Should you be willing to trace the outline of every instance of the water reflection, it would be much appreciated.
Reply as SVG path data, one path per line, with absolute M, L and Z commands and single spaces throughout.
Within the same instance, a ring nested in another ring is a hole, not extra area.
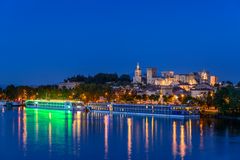
M 191 149 L 192 147 L 192 120 L 191 119 L 187 122 L 189 122 L 188 125 L 188 142 Z
M 81 112 L 76 112 L 74 116 L 75 116 L 74 120 L 73 121 L 73 137 L 78 143 L 80 141 L 81 133 L 81 120 L 82 116 L 81 118 Z
M 50 154 L 52 151 L 52 125 L 50 121 L 49 120 L 48 129 L 48 137 L 49 149 Z
M 35 110 L 35 124 L 36 130 L 35 128 L 36 134 L 36 143 L 38 140 L 39 131 L 39 127 L 38 114 L 38 110 Z
M 172 127 L 173 128 L 172 131 L 172 150 L 174 158 L 175 160 L 177 153 L 177 132 L 176 123 L 174 120 Z
M 22 112 L 20 108 L 18 108 L 18 144 L 20 147 L 20 142 L 21 136 L 20 138 L 21 134 L 21 128 L 22 130 L 21 126 L 21 121 L 22 123 L 21 118 L 22 120 L 21 115 Z
M 185 139 L 185 129 L 183 125 L 181 125 L 180 132 L 180 147 L 179 145 L 180 149 L 180 155 L 183 160 L 184 158 L 186 153 L 185 152 L 186 148 Z
M 1 138 L 16 140 L 16 145 L 24 158 L 17 158 L 21 160 L 31 155 L 37 156 L 41 155 L 43 159 L 110 159 L 173 159 L 194 159 L 199 156 L 203 159 L 207 156 L 215 153 L 210 152 L 205 148 L 211 148 L 226 155 L 226 151 L 230 151 L 239 149 L 240 139 L 240 122 L 236 122 L 223 120 L 211 120 L 207 119 L 193 120 L 187 120 L 152 117 L 148 117 L 107 114 L 101 113 L 91 113 L 87 114 L 82 112 L 70 113 L 62 111 L 54 111 L 23 109 L 20 108 L 12 111 L 7 110 L 0 115 Z M 11 149 L 12 145 L 7 146 L 5 142 L 0 142 L 0 147 L 4 146 L 7 149 Z M 228 147 L 233 147 L 233 149 L 229 150 Z M 231 152 L 231 156 L 236 153 Z M 16 115 L 13 114 L 15 111 Z M 40 153 L 35 153 L 37 151 Z
M 145 122 L 145 151 L 148 152 L 149 148 L 149 128 L 148 117 L 146 117 Z
M 109 123 L 108 124 L 109 120 L 109 116 L 107 115 L 105 115 L 104 118 L 104 147 L 105 155 L 104 159 L 107 159 L 108 153 L 108 137 Z
M 132 159 L 131 158 L 132 150 L 132 119 L 130 118 L 127 119 L 128 133 L 128 141 L 127 145 L 128 155 L 128 160 Z
M 151 122 L 151 136 L 152 140 L 151 138 L 152 144 L 153 147 L 154 138 L 153 140 L 154 136 L 154 126 L 155 128 L 154 123 L 154 117 L 152 117 Z
M 26 112 L 23 112 L 23 135 L 22 133 L 23 147 L 24 151 L 28 150 L 27 149 L 27 116 Z
M 0 106 L 2 114 L 3 113 L 5 112 L 5 107 L 1 106 Z
M 204 146 L 203 141 L 203 123 L 204 122 L 200 121 L 200 149 L 203 149 Z

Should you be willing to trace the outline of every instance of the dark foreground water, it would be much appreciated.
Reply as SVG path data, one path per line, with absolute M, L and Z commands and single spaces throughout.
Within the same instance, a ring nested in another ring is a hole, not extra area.
M 184 120 L 164 118 L 118 115 L 111 115 L 100 113 L 74 113 L 62 111 L 54 111 L 27 109 L 23 109 L 7 110 L 3 108 L 0 111 L 0 159 L 15 159 L 20 160 L 24 159 L 39 160 L 55 159 L 53 160 L 68 159 L 95 160 L 110 159 L 118 160 L 137 159 L 147 160 L 156 159 L 160 160 L 173 159 L 189 159 L 193 160 L 198 159 L 220 159 L 218 160 L 227 159 L 239 159 L 240 155 L 240 121 L 207 119 L 195 120 Z

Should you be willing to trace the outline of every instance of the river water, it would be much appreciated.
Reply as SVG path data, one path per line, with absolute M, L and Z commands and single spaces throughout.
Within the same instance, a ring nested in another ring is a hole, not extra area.
M 31 109 L 19 108 L 7 110 L 6 108 L 0 108 L 0 159 L 14 159 L 21 160 L 25 159 L 38 160 L 43 160 L 52 159 L 56 160 L 65 159 L 98 160 L 106 159 L 123 160 L 146 160 L 187 159 L 191 160 L 202 159 L 206 160 L 211 159 L 218 159 L 235 160 L 239 159 L 240 149 L 240 121 L 234 120 L 201 119 L 193 120 L 138 116 L 133 116 L 116 114 L 94 113 L 84 113 L 78 112 L 74 113 L 62 111 L 39 110 Z

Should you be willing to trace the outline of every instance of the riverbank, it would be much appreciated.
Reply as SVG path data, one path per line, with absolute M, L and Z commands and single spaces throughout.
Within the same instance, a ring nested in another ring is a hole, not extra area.
M 223 119 L 236 120 L 240 120 L 240 116 L 228 115 L 224 115 L 218 112 L 204 111 L 205 112 L 201 112 L 200 115 L 201 118 L 208 118 Z

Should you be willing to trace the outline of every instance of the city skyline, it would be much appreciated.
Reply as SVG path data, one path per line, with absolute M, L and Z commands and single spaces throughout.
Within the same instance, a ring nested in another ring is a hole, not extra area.
M 238 17 L 240 16 L 239 3 L 233 0 L 227 1 L 218 1 L 210 0 L 206 1 L 198 0 L 193 2 L 189 0 L 185 0 L 180 3 L 174 0 L 166 1 L 134 1 L 130 4 L 127 0 L 113 2 L 106 0 L 100 2 L 92 1 L 85 2 L 81 1 L 72 1 L 70 2 L 62 0 L 58 1 L 35 1 L 25 0 L 20 3 L 13 0 L 0 3 L 0 52 L 1 56 L 0 71 L 1 78 L 0 83 L 4 85 L 9 84 L 25 85 L 52 84 L 56 83 L 67 77 L 77 74 L 92 75 L 101 72 L 113 73 L 115 72 L 120 74 L 124 73 L 133 75 L 132 71 L 135 67 L 136 63 L 140 62 L 141 66 L 145 67 L 151 66 L 159 68 L 159 70 L 173 70 L 178 73 L 185 73 L 202 70 L 208 70 L 218 76 L 220 80 L 229 80 L 236 83 L 240 80 L 238 62 L 240 55 L 239 39 L 240 35 L 240 22 Z
M 0 154 L 1 160 L 23 160 L 27 159 L 42 160 L 74 159 L 89 160 L 119 160 L 192 159 L 196 160 L 211 159 L 227 160 L 232 159 L 239 159 L 240 135 L 240 71 L 239 63 L 240 55 L 240 0 L 234 0 L 20 0 L 0 0 Z
M 78 75 L 89 76 L 93 76 L 99 73 L 104 73 L 117 74 L 120 76 L 121 74 L 125 74 L 129 75 L 134 81 L 134 77 L 135 73 L 134 69 L 136 69 L 136 64 L 141 68 L 138 69 L 141 69 L 141 76 L 143 77 L 147 77 L 148 68 L 149 69 L 156 69 L 156 76 L 161 77 L 164 72 L 173 72 L 173 74 L 184 75 L 185 75 L 202 72 L 209 72 L 209 70 L 205 69 L 194 70 L 186 72 L 176 72 L 176 70 L 171 69 L 173 70 L 168 69 L 164 70 L 160 68 L 153 66 L 142 66 L 141 63 L 138 62 L 135 64 L 135 68 L 133 68 L 127 72 L 123 72 L 121 73 L 114 71 L 110 72 L 106 71 L 107 72 L 96 71 L 96 72 L 91 74 L 77 73 L 70 75 L 57 79 L 54 80 L 54 81 L 46 83 L 39 81 L 39 83 L 31 83 L 31 81 L 27 83 L 0 83 L 1 88 L 2 87 L 6 87 L 6 86 L 11 84 L 14 85 L 27 85 L 29 84 L 30 86 L 39 85 L 52 85 L 57 84 L 61 82 L 69 77 Z M 211 75 L 213 74 L 216 76 L 217 76 L 219 82 L 226 81 L 230 81 L 234 83 L 238 83 L 240 81 L 232 81 L 228 79 L 219 79 L 219 76 L 214 73 L 210 71 Z

